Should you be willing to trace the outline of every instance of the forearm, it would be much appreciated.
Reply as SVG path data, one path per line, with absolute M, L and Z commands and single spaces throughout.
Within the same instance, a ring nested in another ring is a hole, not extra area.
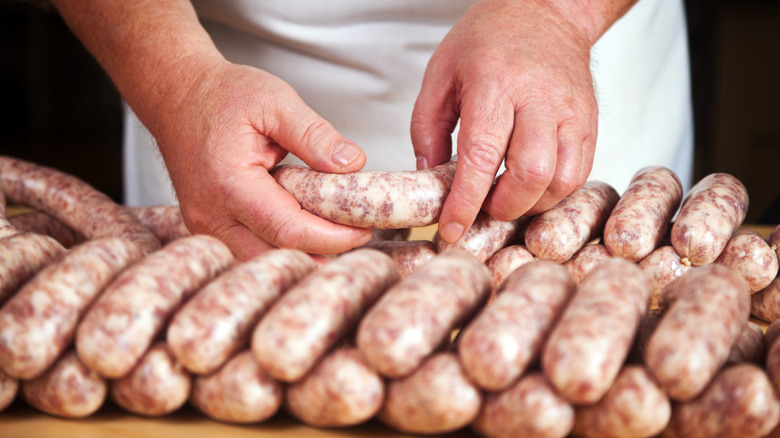
M 197 66 L 206 62 L 219 62 L 222 58 L 198 20 L 192 5 L 186 0 L 53 0 L 52 2 L 70 28 L 104 68 L 128 103 L 154 133 L 159 127 L 155 126 L 159 111 L 171 111 L 182 98 L 180 94 L 197 82 Z

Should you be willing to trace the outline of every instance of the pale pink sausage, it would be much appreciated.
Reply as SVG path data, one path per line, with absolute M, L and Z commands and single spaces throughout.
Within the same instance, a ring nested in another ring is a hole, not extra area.
M 673 247 L 668 246 L 661 246 L 639 262 L 639 266 L 643 271 L 647 277 L 651 288 L 651 298 L 650 309 L 658 308 L 661 293 L 665 286 L 673 280 L 681 276 L 691 268 L 690 263 L 686 264 L 681 257 Z
M 636 262 L 647 256 L 659 246 L 665 235 L 670 222 L 682 202 L 683 190 L 679 177 L 670 169 L 659 166 L 650 166 L 639 170 L 633 177 L 628 187 L 620 198 L 606 223 L 603 236 L 604 243 L 615 256 Z
M 411 374 L 436 347 L 449 338 L 451 332 L 475 312 L 489 295 L 490 277 L 486 266 L 471 254 L 461 250 L 449 250 L 438 255 L 412 275 L 402 280 L 388 290 L 383 296 L 365 315 L 359 325 L 356 338 L 358 347 L 371 365 L 381 374 L 387 377 L 396 378 Z
M 67 352 L 50 368 L 46 372 L 35 379 L 22 381 L 21 386 L 21 393 L 24 400 L 33 407 L 41 411 L 52 415 L 69 418 L 79 418 L 86 417 L 96 412 L 104 403 L 107 393 L 107 382 L 80 362 L 76 353 L 72 350 Z
M 492 283 L 491 284 L 491 295 L 487 302 L 492 302 L 495 298 L 498 290 L 508 276 L 519 267 L 534 260 L 534 256 L 528 250 L 524 245 L 511 245 L 505 247 L 497 252 L 487 260 L 486 264 L 491 274 Z
M 282 404 L 283 394 L 283 385 L 279 382 L 274 380 L 262 370 L 254 360 L 250 351 L 246 350 L 232 357 L 220 370 L 209 375 L 196 377 L 193 385 L 190 403 L 203 414 L 215 420 L 233 423 L 255 423 L 264 421 L 272 417 L 278 411 Z
M 758 438 L 770 433 L 777 425 L 780 420 L 780 401 L 775 390 L 763 370 L 754 364 L 745 363 L 723 368 L 699 396 L 690 401 L 674 404 L 669 425 L 662 436 L 666 438 L 700 438 L 723 437 Z
M 434 242 L 439 253 L 451 249 L 459 249 L 467 251 L 484 263 L 495 253 L 513 242 L 521 238 L 524 227 L 529 223 L 529 218 L 524 216 L 512 221 L 500 221 L 493 218 L 484 211 L 480 211 L 472 225 L 458 241 L 451 243 L 442 240 L 437 233 L 434 237 Z
M 563 266 L 567 268 L 570 273 L 577 284 L 597 265 L 607 259 L 614 256 L 604 244 L 587 244 L 574 254 L 570 259 L 563 263 Z
M 57 219 L 48 214 L 41 211 L 31 211 L 11 216 L 8 220 L 10 224 L 20 231 L 26 231 L 46 235 L 51 237 L 58 241 L 64 248 L 69 248 L 78 243 L 85 241 L 86 239 Z
M 19 387 L 19 381 L 0 370 L 0 412 L 6 409 L 15 400 Z
M 23 232 L 0 239 L 0 258 L 3 262 L 0 266 L 0 306 L 4 303 L 27 281 L 57 257 L 64 253 L 65 249 L 61 244 L 51 237 L 29 232 Z
M 406 433 L 423 434 L 438 434 L 450 432 L 465 427 L 475 419 L 483 402 L 483 393 L 468 380 L 454 353 L 436 353 L 429 358 L 413 373 L 405 377 L 388 381 L 386 400 L 378 415 L 379 420 L 393 429 Z
M 763 366 L 765 362 L 767 348 L 764 333 L 760 326 L 752 321 L 748 321 L 746 325 L 732 347 L 727 360 L 728 364 L 748 362 Z
M 777 225 L 770 233 L 766 240 L 770 247 L 774 249 L 780 261 L 780 225 Z
M 399 272 L 401 278 L 407 277 L 433 258 L 437 253 L 434 243 L 428 240 L 414 240 L 410 241 L 389 240 L 385 241 L 379 241 L 367 246 L 383 252 L 390 256 Z
M 444 200 L 448 194 L 454 177 L 456 161 L 452 160 L 427 170 L 399 172 L 372 171 L 337 174 L 319 172 L 306 167 L 290 165 L 279 166 L 272 173 L 279 184 L 292 194 L 304 209 L 316 215 L 337 223 L 368 228 L 408 228 L 429 225 L 437 222 Z
M 152 206 L 138 207 L 129 206 L 125 208 L 139 219 L 144 226 L 149 229 L 156 238 L 164 245 L 179 238 L 192 235 L 185 224 L 180 210 L 178 205 L 156 205 Z
M 314 260 L 303 252 L 290 249 L 275 249 L 247 261 L 235 265 L 200 290 L 176 312 L 167 328 L 167 340 L 170 351 L 185 368 L 196 374 L 207 374 L 216 370 L 236 352 L 247 345 L 253 329 L 261 317 L 281 295 L 306 275 L 317 269 Z
M 0 156 L 0 189 L 11 201 L 43 211 L 55 217 L 89 239 L 104 237 L 124 237 L 138 244 L 148 253 L 160 249 L 160 243 L 139 220 L 107 196 L 76 177 L 54 169 L 15 158 Z
M 743 184 L 733 176 L 725 173 L 713 173 L 700 180 L 691 190 L 683 204 L 671 230 L 671 243 L 680 255 L 694 265 L 704 265 L 714 262 L 744 219 L 747 212 L 749 201 L 747 192 Z
M 763 321 L 770 323 L 780 319 L 780 276 L 778 276 L 765 288 L 750 295 L 751 301 L 751 315 Z
M 94 239 L 75 247 L 50 264 L 29 281 L 0 310 L 0 367 L 9 374 L 21 379 L 30 379 L 43 373 L 72 343 L 78 322 L 91 303 L 120 272 L 144 256 L 142 249 L 131 241 L 116 237 Z
M 671 415 L 671 402 L 646 368 L 640 365 L 627 365 L 621 371 L 609 391 L 595 404 L 576 407 L 575 422 L 572 435 L 576 437 L 595 438 L 649 437 L 656 436 L 666 428 Z
M 495 301 L 474 318 L 460 333 L 458 343 L 458 354 L 465 371 L 476 384 L 485 390 L 494 391 L 506 389 L 516 381 L 538 354 L 553 325 L 575 291 L 575 284 L 567 270 L 559 264 L 549 261 L 534 261 L 522 266 L 512 273 L 502 287 Z
M 124 409 L 132 413 L 147 416 L 160 416 L 169 414 L 177 410 L 186 403 L 190 395 L 192 376 L 177 363 L 170 353 L 165 342 L 160 341 L 150 347 L 134 368 L 125 376 L 119 379 L 111 381 L 109 385 L 109 393 L 112 400 Z
M 528 225 L 525 231 L 525 243 L 529 250 L 538 258 L 562 263 L 569 259 L 588 242 L 603 233 L 604 225 L 618 200 L 620 196 L 614 188 L 604 182 L 596 181 L 588 181 L 582 188 L 569 195 L 552 208 L 535 216 Z
M 491 438 L 562 438 L 568 436 L 573 427 L 575 415 L 573 406 L 558 394 L 542 373 L 535 371 L 525 375 L 510 388 L 502 392 L 487 393 L 478 417 L 472 422 L 471 428 L 480 435 Z
M 740 230 L 730 239 L 715 262 L 725 265 L 739 272 L 747 282 L 750 294 L 766 288 L 776 277 L 778 272 L 778 259 L 775 250 L 757 232 L 749 230 Z
M 645 362 L 667 394 L 674 400 L 685 401 L 693 399 L 703 390 L 727 359 L 732 347 L 748 321 L 750 306 L 750 296 L 743 278 L 731 269 L 719 264 L 713 264 L 695 268 L 667 285 L 661 296 L 661 307 L 667 310 L 648 341 L 645 351 Z
M 629 351 L 637 329 L 648 308 L 649 296 L 649 287 L 642 271 L 633 263 L 620 258 L 611 258 L 596 266 L 583 280 L 549 336 L 541 355 L 542 367 L 545 374 L 561 395 L 576 404 L 594 403 L 602 397 L 612 385 Z
M 195 235 L 174 241 L 125 270 L 114 279 L 86 313 L 77 330 L 75 343 L 80 358 L 91 369 L 108 378 L 120 378 L 131 370 L 182 302 L 232 264 L 234 260 L 232 253 L 219 239 L 204 235 Z
M 262 368 L 275 379 L 292 383 L 303 378 L 323 355 L 357 325 L 360 318 L 381 294 L 399 278 L 398 272 L 389 256 L 379 251 L 371 249 L 360 249 L 342 255 L 317 270 L 293 287 L 278 300 L 259 322 L 252 335 L 251 348 L 255 358 Z
M 777 341 L 780 339 L 780 322 L 774 322 L 766 329 L 765 344 L 767 349 L 765 363 L 764 363 L 766 371 L 773 385 L 777 391 L 780 391 L 780 342 Z
M 340 427 L 356 425 L 365 422 L 377 414 L 385 400 L 385 382 L 368 364 L 357 349 L 349 346 L 334 351 L 325 356 L 303 380 L 286 386 L 284 406 L 286 411 L 305 423 L 317 427 Z

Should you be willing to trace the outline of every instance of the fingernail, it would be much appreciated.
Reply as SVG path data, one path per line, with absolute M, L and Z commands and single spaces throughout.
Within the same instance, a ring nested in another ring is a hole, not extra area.
M 360 153 L 360 149 L 356 146 L 352 144 L 346 143 L 341 143 L 337 145 L 332 154 L 332 161 L 342 166 L 345 166 L 349 164 L 359 157 Z
M 372 232 L 369 231 L 362 236 L 355 242 L 354 247 L 358 247 L 362 246 L 366 244 L 371 240 L 372 236 Z
M 416 159 L 416 166 L 418 170 L 422 170 L 427 169 L 429 167 L 427 159 L 423 156 L 418 156 Z
M 465 228 L 462 224 L 455 222 L 450 222 L 443 227 L 439 232 L 439 236 L 446 241 L 450 243 L 454 243 L 461 237 L 463 233 Z

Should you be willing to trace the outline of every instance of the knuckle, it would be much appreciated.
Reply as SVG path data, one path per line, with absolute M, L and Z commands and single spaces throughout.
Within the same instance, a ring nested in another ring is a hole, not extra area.
M 462 159 L 466 161 L 470 168 L 480 173 L 494 175 L 503 160 L 503 153 L 493 145 L 496 144 L 495 139 L 485 139 L 483 140 L 472 140 L 468 148 L 462 155 Z

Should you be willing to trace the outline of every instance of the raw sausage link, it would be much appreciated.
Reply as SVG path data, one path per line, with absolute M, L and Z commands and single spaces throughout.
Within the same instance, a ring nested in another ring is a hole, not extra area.
M 19 381 L 0 370 L 0 412 L 7 408 L 15 400 L 19 387 Z
M 371 365 L 382 375 L 393 378 L 401 377 L 409 374 L 450 335 L 451 331 L 467 320 L 485 300 L 489 294 L 490 276 L 486 266 L 471 254 L 461 250 L 450 250 L 438 255 L 412 275 L 389 289 L 385 294 L 364 316 L 357 330 L 357 345 Z
M 660 307 L 660 296 L 665 286 L 675 279 L 681 276 L 691 268 L 690 264 L 685 263 L 682 258 L 672 246 L 666 245 L 658 248 L 645 258 L 639 262 L 639 266 L 643 271 L 647 277 L 651 288 L 651 299 L 650 308 L 653 309 Z
M 728 364 L 732 364 L 748 362 L 763 366 L 765 362 L 767 348 L 764 333 L 760 326 L 749 320 L 745 327 L 731 349 L 727 361 Z
M 281 407 L 283 395 L 283 385 L 269 376 L 257 365 L 249 349 L 239 353 L 232 358 L 218 371 L 207 376 L 199 376 L 195 378 L 190 403 L 202 413 L 212 419 L 232 423 L 257 423 L 271 418 Z
M 777 225 L 772 231 L 767 238 L 767 244 L 774 249 L 780 261 L 780 225 Z
M 51 263 L 23 286 L 0 311 L 0 367 L 9 374 L 21 379 L 30 379 L 43 373 L 57 358 L 62 352 L 71 346 L 78 321 L 90 305 L 113 278 L 130 265 L 143 257 L 143 250 L 136 244 L 123 238 L 109 237 L 86 242 L 65 253 L 62 257 Z
M 31 211 L 12 216 L 8 219 L 11 225 L 20 231 L 26 231 L 46 235 L 52 237 L 66 248 L 69 248 L 77 244 L 85 241 L 86 239 L 57 219 L 46 213 L 41 211 Z
M 778 276 L 765 288 L 757 292 L 750 295 L 751 301 L 751 314 L 755 317 L 763 321 L 770 323 L 780 319 L 780 276 Z
M 287 386 L 285 394 L 285 407 L 288 412 L 305 423 L 317 427 L 340 427 L 360 424 L 372 418 L 382 406 L 385 396 L 385 382 L 368 364 L 356 348 L 346 347 L 335 351 L 329 354 L 301 381 Z
M 628 365 L 623 368 L 609 391 L 596 404 L 585 406 L 576 406 L 575 421 L 572 435 L 577 437 L 596 438 L 646 437 L 656 436 L 666 428 L 671 415 L 671 402 L 654 380 L 651 374 L 643 365 Z
M 0 156 L 0 190 L 12 201 L 44 211 L 60 220 L 71 228 L 90 239 L 102 237 L 124 237 L 136 243 L 146 251 L 151 252 L 160 248 L 160 243 L 140 221 L 122 207 L 114 202 L 110 198 L 74 176 L 63 173 L 57 170 L 10 157 Z
M 378 171 L 341 174 L 323 173 L 301 166 L 285 165 L 275 168 L 273 175 L 282 187 L 292 194 L 305 210 L 337 223 L 368 228 L 408 228 L 428 225 L 437 222 L 444 200 L 448 194 L 454 177 L 456 163 L 455 159 L 427 170 L 400 172 L 388 172 Z
M 274 378 L 286 382 L 293 382 L 301 379 L 325 353 L 347 334 L 358 322 L 361 316 L 387 288 L 398 280 L 399 274 L 390 257 L 379 251 L 371 249 L 361 249 L 346 253 L 325 265 L 297 284 L 281 297 L 259 322 L 252 336 L 251 347 L 255 358 L 263 369 Z
M 444 352 L 431 356 L 413 373 L 400 379 L 389 381 L 387 385 L 387 396 L 384 404 L 378 415 L 378 419 L 390 427 L 404 433 L 427 434 L 439 434 L 454 431 L 471 423 L 477 416 L 483 400 L 483 394 L 470 381 L 461 367 L 455 354 Z
M 594 403 L 602 397 L 613 383 L 628 353 L 638 327 L 648 308 L 649 287 L 643 273 L 635 264 L 620 258 L 610 258 L 595 267 L 581 282 L 576 292 L 549 336 L 541 356 L 543 370 L 560 394 L 575 404 Z
M 442 240 L 437 233 L 434 237 L 434 242 L 439 253 L 451 249 L 461 249 L 469 252 L 484 263 L 494 254 L 509 244 L 519 239 L 522 235 L 522 231 L 529 221 L 529 217 L 521 217 L 513 221 L 500 221 L 493 218 L 484 211 L 480 211 L 472 225 L 458 241 L 451 243 Z
M 388 240 L 375 242 L 367 246 L 383 252 L 390 256 L 399 272 L 401 278 L 407 277 L 433 258 L 437 253 L 435 245 L 430 240 L 418 240 L 406 241 Z
M 191 234 L 185 224 L 178 205 L 154 205 L 156 206 L 136 207 L 129 206 L 125 208 L 131 213 L 140 220 L 143 225 L 150 230 L 159 241 L 164 245 L 179 238 L 188 236 Z
M 747 212 L 749 201 L 747 192 L 743 184 L 733 176 L 725 173 L 714 173 L 705 177 L 694 186 L 684 202 L 671 230 L 671 243 L 680 255 L 694 265 L 704 265 L 714 262 L 744 219 Z
M 780 391 L 780 342 L 777 341 L 780 339 L 780 322 L 774 322 L 767 328 L 765 338 L 765 344 L 767 349 L 765 367 L 768 375 L 776 390 Z
M 79 359 L 76 353 L 70 349 L 56 363 L 43 374 L 35 379 L 22 381 L 21 386 L 21 393 L 24 400 L 32 406 L 41 411 L 52 415 L 69 418 L 80 418 L 88 416 L 97 411 L 105 401 L 107 392 L 107 382 L 102 378 L 87 368 Z
M 247 345 L 253 329 L 262 316 L 281 295 L 306 275 L 316 269 L 315 261 L 303 252 L 290 249 L 277 249 L 265 253 L 245 262 L 239 263 L 197 292 L 174 316 L 167 330 L 167 339 L 170 350 L 185 368 L 196 374 L 207 374 L 216 370 L 235 353 Z
M 604 182 L 596 181 L 588 181 L 582 188 L 569 195 L 556 205 L 548 210 L 535 216 L 528 225 L 525 232 L 525 243 L 529 250 L 538 258 L 562 263 L 569 259 L 589 241 L 598 236 L 603 232 L 604 225 L 620 196 L 614 188 Z
M 726 360 L 732 347 L 748 321 L 750 306 L 750 298 L 746 284 L 740 275 L 731 269 L 718 263 L 694 268 L 666 286 L 661 297 L 661 307 L 667 310 L 649 340 L 645 350 L 645 362 L 662 387 L 673 400 L 686 401 L 693 399 L 702 391 Z
M 179 365 L 175 361 L 164 342 L 156 342 L 144 355 L 131 372 L 124 377 L 110 382 L 109 389 L 109 394 L 112 400 L 125 410 L 137 414 L 147 416 L 161 416 L 174 412 L 186 403 L 190 395 L 192 378 L 190 374 Z
M 531 360 L 535 358 L 555 321 L 575 291 L 575 284 L 567 270 L 559 264 L 548 261 L 534 261 L 522 266 L 512 273 L 502 287 L 495 301 L 487 307 L 463 329 L 458 342 L 458 351 L 461 362 L 469 377 L 481 388 L 491 391 L 506 389 L 525 371 Z
M 34 233 L 24 232 L 0 239 L 0 258 L 3 262 L 0 266 L 0 306 L 4 303 L 27 281 L 61 254 L 65 252 L 65 248 L 54 239 L 50 237 Z
M 750 293 L 760 291 L 770 284 L 776 278 L 778 271 L 778 259 L 775 251 L 757 232 L 749 230 L 742 230 L 735 233 L 716 260 L 716 262 L 730 267 L 740 273 L 747 282 Z
M 680 178 L 672 171 L 662 166 L 650 166 L 639 170 L 633 177 L 628 187 L 619 200 L 606 223 L 603 238 L 605 244 L 614 255 L 636 262 L 644 258 L 659 246 L 665 235 L 672 218 L 680 206 L 683 194 L 683 190 Z
M 132 369 L 178 307 L 180 303 L 228 267 L 235 260 L 229 249 L 218 239 L 203 234 L 177 240 L 130 267 L 114 279 L 85 315 L 77 330 L 76 337 L 76 347 L 80 358 L 90 368 L 107 378 L 120 378 Z
M 596 265 L 613 256 L 607 247 L 602 244 L 590 244 L 585 246 L 578 251 L 568 260 L 563 264 L 568 270 L 578 285 L 582 280 Z
M 699 438 L 722 437 L 756 438 L 764 436 L 776 426 L 780 420 L 780 401 L 764 371 L 756 365 L 744 363 L 725 368 L 721 371 L 698 397 L 688 402 L 674 404 L 669 425 L 662 436 L 666 438 Z
M 562 438 L 568 435 L 573 426 L 575 417 L 574 408 L 558 394 L 542 373 L 535 371 L 524 376 L 510 388 L 501 392 L 487 394 L 482 408 L 478 416 L 471 425 L 472 429 L 483 436 L 493 438 Z
M 511 245 L 505 247 L 497 252 L 487 260 L 486 264 L 491 274 L 492 283 L 491 284 L 491 294 L 487 303 L 491 303 L 496 297 L 497 292 L 507 277 L 519 267 L 535 260 L 534 256 L 528 250 L 524 245 Z

